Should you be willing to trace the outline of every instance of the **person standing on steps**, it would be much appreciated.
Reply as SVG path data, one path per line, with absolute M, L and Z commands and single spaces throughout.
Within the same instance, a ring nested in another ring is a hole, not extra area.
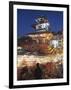
M 36 67 L 34 71 L 34 75 L 35 79 L 42 79 L 42 75 L 43 73 L 39 63 L 38 64 L 37 62 Z

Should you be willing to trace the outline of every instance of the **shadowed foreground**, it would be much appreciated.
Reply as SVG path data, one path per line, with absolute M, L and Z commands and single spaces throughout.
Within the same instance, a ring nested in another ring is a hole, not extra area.
M 37 64 L 36 64 L 32 66 L 26 67 L 28 66 L 21 67 L 17 67 L 17 80 L 29 80 L 42 79 L 52 79 L 63 78 L 63 62 L 59 61 L 60 62 L 49 62 L 45 64 L 39 64 L 37 67 Z

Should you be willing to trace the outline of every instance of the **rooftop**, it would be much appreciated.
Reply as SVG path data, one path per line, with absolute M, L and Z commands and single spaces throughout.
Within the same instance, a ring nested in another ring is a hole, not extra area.
M 35 34 L 39 34 L 48 33 L 52 33 L 49 31 L 45 31 L 41 32 L 36 32 L 26 34 L 29 35 L 31 34 L 31 35 Z

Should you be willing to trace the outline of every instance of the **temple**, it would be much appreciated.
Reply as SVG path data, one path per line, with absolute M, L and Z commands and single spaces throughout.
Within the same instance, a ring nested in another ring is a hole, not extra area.
M 28 36 L 32 38 L 36 43 L 41 44 L 48 43 L 49 40 L 53 38 L 53 34 L 51 33 L 49 28 L 50 26 L 49 22 L 48 21 L 45 17 L 40 17 L 35 20 L 36 22 L 37 23 L 32 25 L 34 26 L 32 26 L 35 30 L 35 32 L 33 33 L 29 33 Z
M 51 32 L 50 28 L 50 24 L 47 18 L 45 17 L 39 17 L 36 19 L 35 20 L 36 23 L 31 26 L 35 29 L 34 30 L 32 33 L 29 33 L 25 36 L 28 37 L 24 40 L 23 38 L 23 41 L 20 46 L 31 52 L 36 52 L 44 54 L 48 54 L 55 53 L 57 51 L 61 52 L 59 51 L 60 49 L 62 53 L 62 50 L 61 50 L 63 47 L 63 33 L 62 32 L 60 33 L 55 33 Z

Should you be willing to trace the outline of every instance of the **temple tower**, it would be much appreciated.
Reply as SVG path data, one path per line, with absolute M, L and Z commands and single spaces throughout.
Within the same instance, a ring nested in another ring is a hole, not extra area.
M 43 17 L 38 17 L 36 20 L 35 18 L 36 24 L 33 25 L 33 28 L 37 31 L 35 32 L 40 32 L 49 31 L 49 27 L 50 25 L 47 18 Z

